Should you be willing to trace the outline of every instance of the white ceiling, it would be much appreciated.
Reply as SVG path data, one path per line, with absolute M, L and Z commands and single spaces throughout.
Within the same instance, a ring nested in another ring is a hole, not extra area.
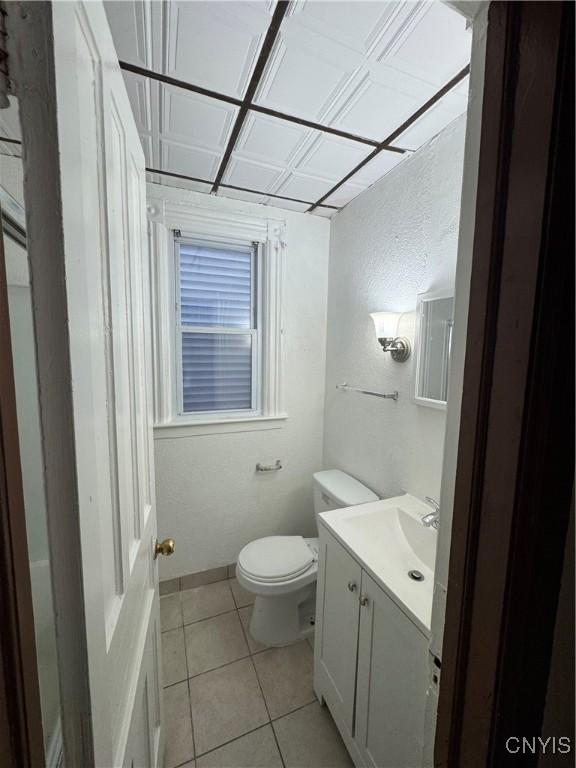
M 254 99 L 256 104 L 381 142 L 414 113 L 469 62 L 471 37 L 464 18 L 439 0 L 424 2 L 384 2 L 296 0 L 288 10 Z M 131 0 L 105 3 L 120 59 L 242 100 L 274 11 L 275 2 L 167 0 L 163 3 Z M 370 146 L 252 111 L 248 114 L 222 180 L 225 184 L 259 190 L 260 195 L 220 187 L 218 194 L 303 210 L 309 206 L 270 198 L 268 193 L 314 202 L 324 195 L 372 151 Z M 125 72 L 126 83 L 142 139 L 148 166 L 210 181 L 216 177 L 239 107 Z M 467 109 L 467 77 L 394 141 L 393 145 L 415 151 Z M 383 151 L 324 201 L 330 205 L 343 206 L 409 155 Z M 211 185 L 156 175 L 152 180 L 210 192 Z M 315 209 L 318 215 L 330 215 L 330 209 Z

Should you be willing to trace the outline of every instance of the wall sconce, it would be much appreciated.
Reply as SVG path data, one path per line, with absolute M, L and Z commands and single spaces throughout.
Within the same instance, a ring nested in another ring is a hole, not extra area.
M 398 323 L 401 313 L 389 312 L 370 313 L 374 324 L 378 340 L 382 347 L 384 352 L 390 352 L 392 359 L 397 362 L 403 362 L 407 360 L 411 353 L 411 343 L 407 337 L 401 337 L 397 336 Z

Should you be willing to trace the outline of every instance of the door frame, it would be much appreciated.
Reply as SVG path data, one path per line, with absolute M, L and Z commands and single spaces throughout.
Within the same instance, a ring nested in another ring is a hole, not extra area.
M 558 58 L 567 55 L 562 20 L 569 3 L 493 3 L 490 10 L 480 168 L 468 335 L 479 342 L 467 346 L 435 762 L 438 766 L 485 766 L 494 761 L 503 735 L 522 724 L 523 729 L 541 724 L 555 613 L 555 596 L 558 592 L 570 503 L 573 466 L 569 452 L 560 453 L 558 437 L 572 427 L 572 370 L 566 375 L 563 353 L 572 348 L 572 323 L 562 323 L 562 303 L 573 286 L 569 218 L 554 226 L 567 206 L 555 203 L 569 185 L 573 164 L 558 160 L 567 138 L 558 126 L 566 82 L 555 91 Z M 35 314 L 45 321 L 36 327 L 44 441 L 54 450 L 46 452 L 47 493 L 52 515 L 51 555 L 67 565 L 55 574 L 55 600 L 62 631 L 59 635 L 59 660 L 66 665 L 63 725 L 72 763 L 89 764 L 90 722 L 85 639 L 77 630 L 83 625 L 74 454 L 65 291 L 58 223 L 57 171 L 54 158 L 55 106 L 38 101 L 37 107 L 24 115 L 24 161 L 46 180 L 42 195 L 54 198 L 54 216 L 42 218 L 28 210 L 27 227 L 42 256 L 35 265 Z M 2 664 L 0 671 L 0 744 L 8 754 L 30 755 L 30 765 L 43 764 L 43 750 L 33 631 L 33 618 L 24 523 L 13 384 L 5 359 L 6 316 L 0 277 L 0 527 L 8 546 L 0 548 L 0 572 L 7 581 L 3 603 Z M 21 74 L 29 67 L 48 75 L 42 64 L 50 54 L 50 35 L 35 27 L 36 39 L 18 47 Z M 16 16 L 11 20 L 14 46 L 28 30 Z M 564 415 L 562 419 L 550 420 L 552 407 Z M 547 492 L 548 510 L 538 503 Z M 559 512 L 551 519 L 550 506 Z
M 43 459 L 44 463 L 44 491 L 46 504 L 57 649 L 63 748 L 66 765 L 90 766 L 94 764 L 87 645 L 85 622 L 73 414 L 73 401 L 64 250 L 61 225 L 62 221 L 56 104 L 37 91 L 39 82 L 55 94 L 52 24 L 52 2 L 6 3 L 5 23 L 10 81 L 14 94 L 27 93 L 29 98 L 19 100 L 28 256 L 30 269 Z
M 10 765 L 44 766 L 44 748 L 31 585 L 21 467 L 8 301 L 2 216 L 0 210 L 0 582 L 2 586 L 2 598 L 0 602 L 0 734 L 0 752 Z
M 571 3 L 521 2 L 492 2 L 489 9 L 476 214 L 448 585 L 434 763 L 438 766 L 487 766 L 519 759 L 504 747 L 509 736 L 535 738 L 541 734 L 557 604 L 573 487 L 574 369 L 569 355 L 573 354 L 574 219 L 573 90 L 574 8 Z M 523 765 L 535 764 L 539 755 L 522 754 Z

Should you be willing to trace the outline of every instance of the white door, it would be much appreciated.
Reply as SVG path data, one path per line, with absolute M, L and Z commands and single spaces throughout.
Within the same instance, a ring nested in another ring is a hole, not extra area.
M 355 738 L 366 766 L 372 768 L 415 768 L 421 764 L 427 681 L 427 662 L 428 640 L 391 599 L 364 571 L 362 576 L 358 666 Z
M 23 122 L 26 199 L 45 452 L 46 480 L 56 606 L 67 764 L 71 766 L 157 766 L 161 744 L 158 576 L 153 554 L 156 531 L 153 461 L 144 158 L 103 7 L 100 2 L 10 3 L 8 26 L 13 48 L 11 66 Z M 84 702 L 77 690 L 86 689 Z
M 355 687 L 359 613 L 359 596 L 362 572 L 360 566 L 342 546 L 320 525 L 320 544 L 315 643 L 315 689 L 321 692 L 339 722 L 344 723 L 351 737 L 354 731 Z

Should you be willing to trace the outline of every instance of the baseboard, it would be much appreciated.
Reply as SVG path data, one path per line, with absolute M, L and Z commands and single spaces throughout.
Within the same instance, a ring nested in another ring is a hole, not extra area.
M 208 584 L 235 577 L 236 563 L 227 565 L 201 571 L 195 572 L 171 579 L 160 581 L 160 595 L 162 596 Z

